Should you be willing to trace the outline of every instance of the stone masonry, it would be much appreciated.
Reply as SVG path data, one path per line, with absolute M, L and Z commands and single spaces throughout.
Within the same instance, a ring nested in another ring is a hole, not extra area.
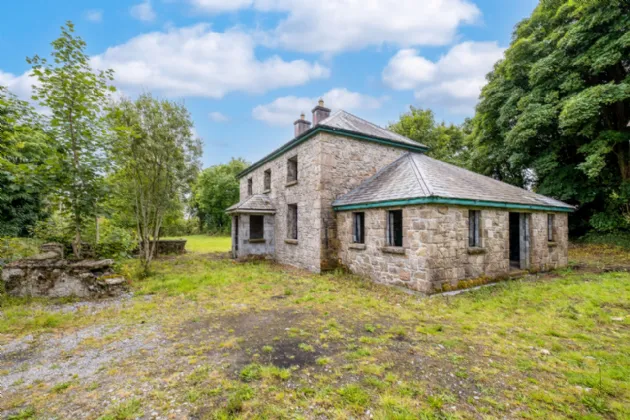
M 441 291 L 445 285 L 456 288 L 461 280 L 482 277 L 498 277 L 508 275 L 510 271 L 509 250 L 509 211 L 486 208 L 481 208 L 481 246 L 477 248 L 468 248 L 468 208 L 455 206 L 424 205 L 403 207 L 403 249 L 386 248 L 386 212 L 396 208 L 365 209 L 365 244 L 352 244 L 352 211 L 339 212 L 337 216 L 339 232 L 339 261 L 353 272 L 368 276 L 377 282 L 403 286 L 426 293 Z M 566 265 L 568 226 L 566 213 L 555 213 L 554 236 L 558 241 L 547 242 L 547 213 L 531 213 L 530 234 L 531 241 L 530 254 L 530 270 L 535 271 L 548 270 Z

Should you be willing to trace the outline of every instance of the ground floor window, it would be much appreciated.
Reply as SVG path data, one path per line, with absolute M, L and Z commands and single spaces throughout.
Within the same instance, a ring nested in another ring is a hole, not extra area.
M 480 210 L 469 210 L 469 247 L 481 247 L 480 234 Z
M 393 210 L 388 212 L 387 227 L 387 234 L 388 246 L 401 247 L 403 246 L 403 214 L 402 210 Z
M 550 242 L 554 241 L 553 226 L 554 228 L 554 215 L 552 214 L 548 214 L 547 226 L 548 240 Z
M 250 215 L 250 239 L 264 239 L 264 216 L 260 215 Z
M 365 241 L 364 235 L 365 225 L 365 213 L 361 212 L 357 213 L 353 213 L 353 242 L 363 244 Z
M 297 240 L 298 238 L 298 209 L 297 204 L 288 204 L 287 221 L 287 235 L 288 239 L 292 239 Z

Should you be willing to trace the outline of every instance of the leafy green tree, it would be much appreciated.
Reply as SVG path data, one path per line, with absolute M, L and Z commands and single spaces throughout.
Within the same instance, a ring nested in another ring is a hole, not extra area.
M 159 238 L 164 219 L 171 211 L 176 210 L 190 190 L 199 170 L 201 151 L 201 141 L 193 136 L 193 125 L 190 114 L 184 106 L 170 101 L 154 99 L 150 94 L 142 94 L 134 101 L 125 98 L 111 108 L 109 115 L 110 125 L 115 134 L 110 151 L 110 159 L 113 165 L 111 179 L 116 203 L 121 213 L 131 209 L 139 238 L 144 273 L 148 275 L 155 250 L 156 242 Z
M 0 86 L 0 186 L 0 236 L 27 236 L 31 227 L 42 217 L 43 209 L 42 202 L 45 196 L 47 163 L 50 152 L 45 134 L 39 120 L 39 116 L 26 102 L 18 100 L 15 96 L 9 93 L 5 87 Z
M 538 192 L 580 205 L 577 217 L 573 219 L 574 233 L 585 230 L 587 220 L 593 228 L 611 230 L 630 226 L 630 113 L 630 2 L 626 0 L 547 0 L 540 2 L 530 17 L 518 24 L 504 58 L 488 76 L 489 83 L 484 87 L 474 120 L 469 146 L 472 169 L 517 185 L 532 185 Z
M 56 152 L 57 162 L 51 169 L 56 175 L 57 196 L 72 213 L 74 234 L 73 250 L 76 257 L 81 257 L 81 231 L 86 219 L 94 216 L 97 203 L 102 193 L 102 174 L 105 168 L 104 150 L 106 145 L 106 139 L 103 112 L 109 93 L 116 90 L 108 84 L 113 78 L 113 70 L 96 71 L 91 68 L 89 57 L 85 53 L 86 44 L 81 38 L 74 35 L 74 26 L 70 21 L 61 29 L 61 36 L 53 42 L 52 62 L 38 56 L 26 59 L 33 66 L 33 74 L 40 82 L 33 87 L 33 99 L 37 101 L 51 112 L 49 125 Z
M 246 161 L 240 158 L 237 159 L 233 158 L 229 163 L 225 164 L 214 165 L 204 170 L 200 175 L 194 189 L 194 200 L 201 226 L 199 230 L 224 233 L 229 231 L 231 225 L 229 216 L 225 214 L 225 209 L 239 201 L 239 182 L 236 175 L 245 169 L 250 165 Z
M 466 150 L 464 146 L 465 134 L 463 128 L 452 124 L 448 125 L 443 122 L 439 124 L 436 123 L 433 111 L 429 109 L 416 108 L 412 106 L 409 112 L 402 114 L 397 122 L 390 124 L 389 129 L 395 132 L 425 145 L 431 148 L 427 154 L 437 159 L 457 164 L 463 164 L 466 160 Z

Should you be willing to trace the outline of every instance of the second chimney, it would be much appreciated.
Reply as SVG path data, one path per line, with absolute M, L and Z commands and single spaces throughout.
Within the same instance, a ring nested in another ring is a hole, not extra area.
M 303 112 L 299 119 L 294 122 L 294 135 L 297 139 L 301 134 L 305 132 L 310 128 L 311 124 L 309 121 L 305 120 L 305 116 Z
M 331 109 L 324 107 L 324 103 L 323 99 L 320 99 L 317 106 L 312 110 L 313 120 L 313 126 L 317 125 L 322 121 L 330 116 Z

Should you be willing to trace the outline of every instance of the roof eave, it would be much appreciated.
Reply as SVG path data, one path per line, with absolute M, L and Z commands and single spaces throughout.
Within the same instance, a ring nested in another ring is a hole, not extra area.
M 373 142 L 403 149 L 420 153 L 424 153 L 428 151 L 428 147 L 420 144 L 416 145 L 404 143 L 393 140 L 380 137 L 367 135 L 362 133 L 349 130 L 341 129 L 324 125 L 317 125 L 295 138 L 278 149 L 259 160 L 238 174 L 236 175 L 239 179 L 263 165 L 295 147 L 315 135 L 320 132 L 327 132 L 333 134 L 338 134 L 360 140 Z
M 333 204 L 334 211 L 344 211 L 375 208 L 405 206 L 421 204 L 446 204 L 476 207 L 486 207 L 501 208 L 519 210 L 536 210 L 541 211 L 564 212 L 570 213 L 576 211 L 575 207 L 568 207 L 548 205 L 539 205 L 519 203 L 480 200 L 453 198 L 449 198 L 430 196 L 432 197 L 426 197 L 403 199 L 387 200 L 375 202 L 371 202 L 347 204 Z

